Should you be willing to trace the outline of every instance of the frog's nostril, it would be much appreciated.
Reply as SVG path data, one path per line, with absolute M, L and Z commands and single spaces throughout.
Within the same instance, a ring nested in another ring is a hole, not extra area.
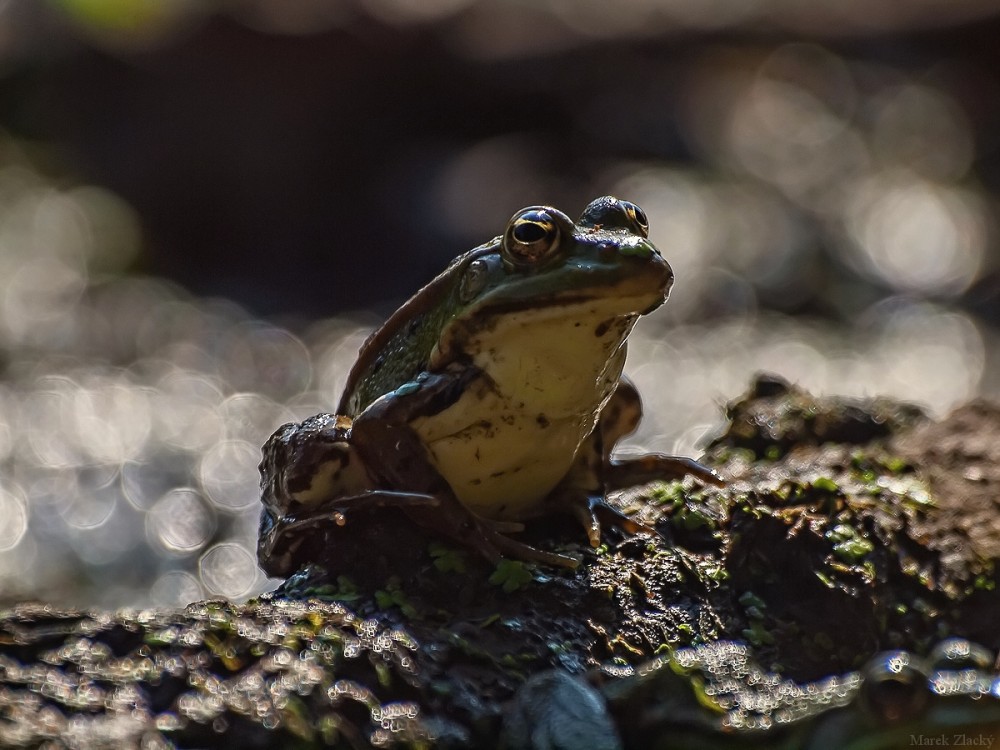
M 642 238 L 641 240 L 636 242 L 622 243 L 619 248 L 619 252 L 623 255 L 644 258 L 650 258 L 659 253 L 653 244 Z

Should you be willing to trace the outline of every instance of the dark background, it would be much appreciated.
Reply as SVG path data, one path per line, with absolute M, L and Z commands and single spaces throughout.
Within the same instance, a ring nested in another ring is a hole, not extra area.
M 640 20 L 600 39 L 593 28 L 572 29 L 559 14 L 528 10 L 513 3 L 462 3 L 453 16 L 390 24 L 348 3 L 334 23 L 304 5 L 297 33 L 284 33 L 277 13 L 269 28 L 265 11 L 186 15 L 150 21 L 143 34 L 57 14 L 58 2 L 39 20 L 38 47 L 54 44 L 59 53 L 37 50 L 10 64 L 0 92 L 4 124 L 15 134 L 47 143 L 60 171 L 113 189 L 137 209 L 145 232 L 141 270 L 175 279 L 198 294 L 224 294 L 265 315 L 295 311 L 318 315 L 404 298 L 455 254 L 501 231 L 505 218 L 524 204 L 553 203 L 575 213 L 593 197 L 589 188 L 608 165 L 628 160 L 676 163 L 731 177 L 732 167 L 698 138 L 699 118 L 725 117 L 726 91 L 712 99 L 698 89 L 723 72 L 754 74 L 773 51 L 789 43 L 815 44 L 850 67 L 863 99 L 865 75 L 906 78 L 941 89 L 965 115 L 976 153 L 968 176 L 993 197 L 1000 179 L 999 17 L 966 2 L 895 18 L 890 3 L 842 4 L 841 16 L 819 8 L 786 17 L 766 2 L 749 3 L 744 19 L 707 30 L 671 19 L 668 1 L 645 29 Z M 451 206 L 441 184 L 454 161 L 477 146 L 506 138 L 512 163 L 471 169 L 459 187 L 468 206 Z M 821 97 L 829 93 L 804 64 L 781 73 Z M 990 273 L 979 275 L 977 301 L 995 298 L 995 281 Z M 651 4 L 625 4 L 608 12 L 623 16 Z M 836 257 L 835 243 L 820 235 L 814 243 Z M 809 309 L 820 301 L 806 294 L 795 306 Z M 864 122 L 864 101 L 848 114 Z M 759 304 L 781 306 L 781 300 L 761 295 Z M 455 220 L 464 207 L 475 213 L 465 222 Z

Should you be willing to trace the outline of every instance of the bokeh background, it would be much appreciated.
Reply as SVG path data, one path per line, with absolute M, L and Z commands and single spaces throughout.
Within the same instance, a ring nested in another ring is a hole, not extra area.
M 71 605 L 177 605 L 205 597 L 244 598 L 272 586 L 255 566 L 258 447 L 278 424 L 333 408 L 359 344 L 375 324 L 455 255 L 500 233 L 510 214 L 526 205 L 548 202 L 575 216 L 591 198 L 610 193 L 636 201 L 649 214 L 653 236 L 678 278 L 667 306 L 639 325 L 627 366 L 647 402 L 647 420 L 631 445 L 693 454 L 756 369 L 775 371 L 820 393 L 890 395 L 919 402 L 938 415 L 977 395 L 998 396 L 998 193 L 1000 183 L 1000 7 L 984 0 L 845 0 L 827 3 L 784 0 L 205 0 L 5 0 L 0 3 L 0 604 L 30 598 Z

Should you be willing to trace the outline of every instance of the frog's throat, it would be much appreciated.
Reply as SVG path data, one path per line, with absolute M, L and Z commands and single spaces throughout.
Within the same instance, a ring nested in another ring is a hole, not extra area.
M 591 329 L 596 337 L 585 344 L 598 344 L 598 349 L 586 345 L 580 348 L 602 356 L 601 351 L 607 348 L 603 340 L 603 327 L 614 321 L 629 321 L 628 332 L 638 316 L 650 313 L 666 301 L 666 291 L 660 287 L 646 288 L 632 284 L 620 284 L 618 288 L 609 288 L 599 295 L 584 291 L 564 292 L 543 300 L 536 298 L 510 298 L 490 300 L 447 324 L 431 351 L 428 361 L 428 369 L 439 370 L 455 359 L 475 358 L 477 348 L 489 342 L 494 346 L 503 346 L 510 352 L 512 347 L 535 344 L 540 339 L 553 339 L 569 329 Z

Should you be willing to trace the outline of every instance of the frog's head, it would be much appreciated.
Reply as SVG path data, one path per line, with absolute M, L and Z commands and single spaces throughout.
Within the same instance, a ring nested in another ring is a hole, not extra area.
M 638 316 L 653 311 L 665 301 L 674 277 L 670 266 L 648 238 L 648 222 L 642 209 L 630 202 L 607 196 L 591 202 L 575 225 L 565 213 L 548 206 L 531 206 L 514 214 L 501 237 L 458 260 L 463 266 L 456 275 L 452 320 L 443 327 L 434 360 L 448 360 L 466 350 L 470 331 L 478 334 L 513 316 L 532 325 L 530 330 L 541 331 L 533 324 L 543 319 L 573 319 L 582 323 L 593 322 L 600 339 L 609 326 L 625 335 Z

